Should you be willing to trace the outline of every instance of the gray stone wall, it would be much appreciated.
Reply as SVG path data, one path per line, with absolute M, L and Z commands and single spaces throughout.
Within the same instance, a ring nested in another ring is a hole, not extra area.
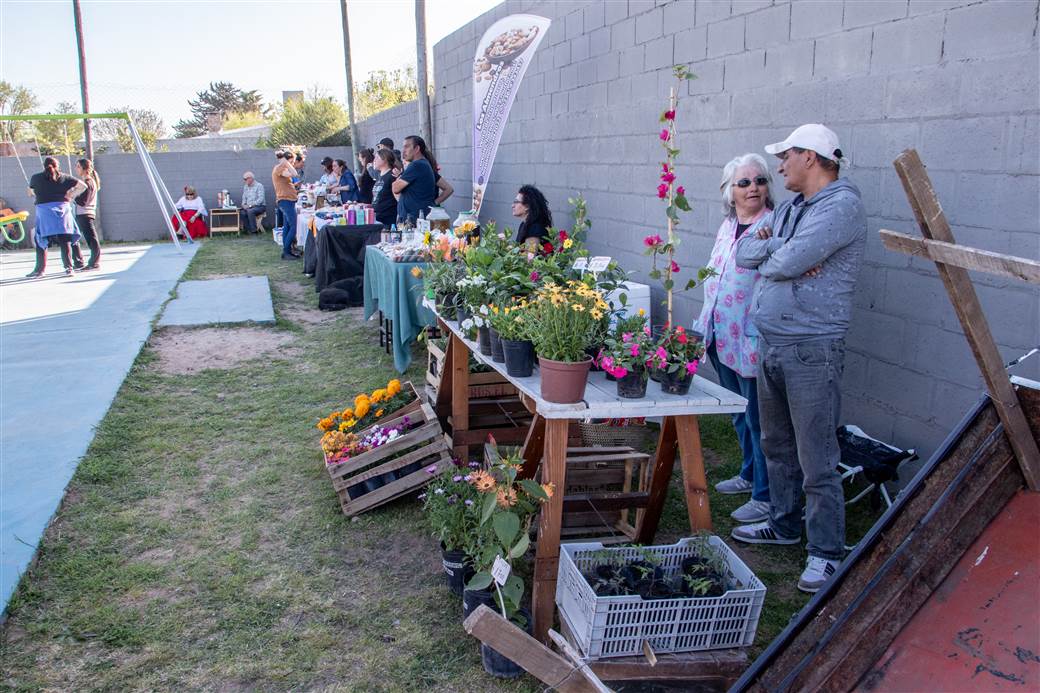
M 647 261 L 639 251 L 643 235 L 663 229 L 663 209 L 654 195 L 661 152 L 656 135 L 675 63 L 688 63 L 700 78 L 687 84 L 679 108 L 681 163 L 678 173 L 696 209 L 683 220 L 680 262 L 685 268 L 705 263 L 721 218 L 718 189 L 722 166 L 734 156 L 782 139 L 798 124 L 823 121 L 837 132 L 854 166 L 845 174 L 861 188 L 870 219 L 867 258 L 859 283 L 844 382 L 844 420 L 857 423 L 874 435 L 930 453 L 984 388 L 934 265 L 886 251 L 877 237 L 880 227 L 918 234 L 891 161 L 903 148 L 916 147 L 925 161 L 958 241 L 980 248 L 1040 258 L 1040 144 L 1036 0 L 839 0 L 786 2 L 782 0 L 611 0 L 604 2 L 508 0 L 434 46 L 436 155 L 458 192 L 447 204 L 452 214 L 469 205 L 471 62 L 477 38 L 498 18 L 521 11 L 551 17 L 552 26 L 522 84 L 498 153 L 482 217 L 508 220 L 510 200 L 520 183 L 534 183 L 548 195 L 558 226 L 568 227 L 566 198 L 582 191 L 590 204 L 593 249 L 615 257 L 645 278 Z M 1002 354 L 1009 360 L 1040 343 L 1040 291 L 1021 283 L 975 274 L 980 296 Z M 699 311 L 702 296 L 696 290 L 679 301 L 680 316 L 688 322 Z M 1030 378 L 1040 376 L 1040 358 L 1015 371 Z

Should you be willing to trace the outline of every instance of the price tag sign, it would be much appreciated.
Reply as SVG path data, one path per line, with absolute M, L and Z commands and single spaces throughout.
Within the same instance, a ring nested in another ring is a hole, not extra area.
M 498 555 L 495 560 L 491 572 L 493 578 L 496 583 L 501 586 L 505 584 L 509 576 L 511 569 L 510 565 Z
M 585 257 L 580 257 L 575 260 L 572 266 L 572 269 L 578 271 L 583 271 L 587 269 L 588 263 L 588 259 Z
M 416 224 L 417 231 L 421 234 L 425 233 L 430 232 L 431 228 L 431 222 L 427 219 L 419 219 Z
M 598 273 L 606 270 L 611 260 L 611 256 L 597 256 L 592 258 L 588 263 L 587 270 L 594 273 Z

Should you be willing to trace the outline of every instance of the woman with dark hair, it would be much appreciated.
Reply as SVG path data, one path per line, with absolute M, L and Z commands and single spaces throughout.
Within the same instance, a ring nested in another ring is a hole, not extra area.
M 345 161 L 341 159 L 336 159 L 334 170 L 339 177 L 338 183 L 330 188 L 331 192 L 338 193 L 342 204 L 358 202 L 359 196 L 359 188 L 355 177 Z
M 82 180 L 60 173 L 58 159 L 49 156 L 44 159 L 44 170 L 33 175 L 29 182 L 30 194 L 36 198 L 36 224 L 34 238 L 36 256 L 35 269 L 26 277 L 33 278 L 41 276 L 46 268 L 46 251 L 50 246 L 58 245 L 66 275 L 75 275 L 71 257 L 71 243 L 79 242 L 80 234 L 76 225 L 72 200 L 86 187 Z
M 362 169 L 362 173 L 359 182 L 359 201 L 370 205 L 373 201 L 373 189 L 375 182 L 375 178 L 370 171 L 374 162 L 374 151 L 370 148 L 362 148 L 357 157 Z
M 90 159 L 82 158 L 77 161 L 76 174 L 86 185 L 86 190 L 75 198 L 76 223 L 90 251 L 89 263 L 84 264 L 80 246 L 77 242 L 71 246 L 74 269 L 79 270 L 99 270 L 100 246 L 95 224 L 97 200 L 97 194 L 100 189 L 100 179 Z
M 380 149 L 375 155 L 375 166 L 378 176 L 373 187 L 373 205 L 376 221 L 388 228 L 397 221 L 397 200 L 392 191 L 392 186 L 394 178 L 393 169 L 397 163 L 396 157 L 391 149 Z
M 548 230 L 552 225 L 552 217 L 545 197 L 537 188 L 531 185 L 524 185 L 519 190 L 512 204 L 512 215 L 522 220 L 515 239 L 517 243 L 525 243 L 529 238 L 539 242 L 548 237 Z

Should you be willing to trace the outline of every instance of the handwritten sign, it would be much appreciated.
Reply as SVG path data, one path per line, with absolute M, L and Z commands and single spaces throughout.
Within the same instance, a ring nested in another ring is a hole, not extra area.
M 498 555 L 495 560 L 491 572 L 492 576 L 495 582 L 501 586 L 505 584 L 510 574 L 511 568 L 509 564 Z
M 595 256 L 589 260 L 587 270 L 593 273 L 598 273 L 607 269 L 611 260 L 611 256 Z

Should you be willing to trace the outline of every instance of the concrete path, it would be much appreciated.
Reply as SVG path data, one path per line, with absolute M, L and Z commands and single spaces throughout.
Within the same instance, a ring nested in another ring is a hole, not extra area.
M 56 250 L 49 255 L 48 272 L 41 280 L 22 279 L 33 268 L 32 252 L 0 253 L 0 608 L 5 608 L 22 572 L 26 569 L 77 465 L 151 330 L 152 322 L 199 247 L 182 244 L 180 253 L 172 244 L 104 247 L 100 270 L 65 278 Z
M 275 323 L 275 318 L 268 279 L 264 276 L 244 276 L 221 279 L 182 282 L 177 288 L 177 298 L 168 303 L 158 324 L 162 326 L 181 326 L 244 322 Z

